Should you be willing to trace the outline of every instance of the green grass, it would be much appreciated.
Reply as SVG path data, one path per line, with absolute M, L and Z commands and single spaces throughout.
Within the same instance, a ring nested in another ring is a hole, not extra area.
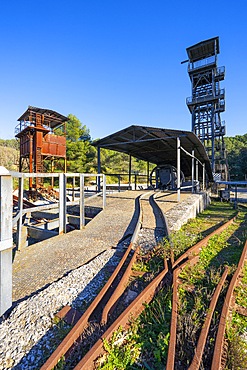
M 113 335 L 110 341 L 104 341 L 104 348 L 108 354 L 103 359 L 104 363 L 97 368 L 102 369 L 107 369 L 111 370 L 116 369 L 156 369 L 163 370 L 165 367 L 169 341 L 169 336 L 171 312 L 171 291 L 160 291 L 152 302 L 148 304 L 138 319 L 133 321 L 129 330 L 123 336 L 121 328 L 116 332 Z

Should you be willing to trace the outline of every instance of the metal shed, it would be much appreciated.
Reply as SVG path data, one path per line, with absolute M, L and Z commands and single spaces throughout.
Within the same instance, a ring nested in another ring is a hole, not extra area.
M 122 130 L 114 133 L 94 142 L 94 146 L 98 147 L 98 169 L 100 173 L 100 148 L 105 148 L 125 153 L 129 155 L 157 165 L 169 164 L 177 168 L 178 138 L 182 150 L 180 150 L 180 159 L 181 169 L 185 176 L 191 176 L 192 170 L 192 160 L 191 156 L 194 150 L 194 155 L 201 163 L 205 165 L 205 170 L 209 181 L 213 181 L 211 166 L 208 156 L 203 145 L 196 135 L 190 131 L 178 130 L 170 129 L 132 125 Z M 199 176 L 202 176 L 202 167 L 199 165 Z

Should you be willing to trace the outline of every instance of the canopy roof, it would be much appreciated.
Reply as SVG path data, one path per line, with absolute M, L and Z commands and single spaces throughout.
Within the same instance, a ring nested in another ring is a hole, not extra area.
M 190 62 L 194 62 L 214 55 L 219 53 L 219 37 L 213 37 L 215 38 L 208 39 L 204 41 L 198 43 L 186 49 Z
M 49 109 L 40 108 L 31 106 L 29 106 L 27 110 L 22 114 L 18 120 L 19 121 L 30 121 L 30 117 L 32 117 L 32 119 L 35 119 L 35 114 L 39 114 L 43 115 L 44 119 L 43 124 L 47 125 L 53 129 L 54 128 L 60 125 L 68 120 L 68 118 L 62 115 L 61 114 Z
M 126 153 L 134 157 L 156 164 L 156 165 L 169 164 L 177 168 L 177 137 L 179 137 L 181 145 L 186 151 L 190 153 L 194 150 L 195 156 L 197 158 L 203 163 L 205 163 L 205 167 L 209 180 L 213 180 L 210 162 L 204 147 L 202 143 L 194 133 L 189 131 L 150 127 L 132 125 L 124 129 L 106 137 L 94 142 L 94 146 L 113 150 Z M 185 176 L 191 176 L 192 159 L 181 149 L 181 170 L 184 172 Z M 201 170 L 199 165 L 200 174 Z

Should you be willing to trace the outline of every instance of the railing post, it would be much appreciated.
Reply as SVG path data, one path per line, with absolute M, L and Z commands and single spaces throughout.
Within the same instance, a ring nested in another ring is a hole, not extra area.
M 118 192 L 120 192 L 121 188 L 120 189 L 121 185 L 121 177 L 122 176 L 118 175 Z
M 66 232 L 66 177 L 64 173 L 60 173 L 59 176 L 59 234 L 67 233 Z
M 72 187 L 73 185 L 72 196 L 72 201 L 76 200 L 75 199 L 75 176 L 73 176 L 72 182 L 73 180 L 73 184 Z
M 24 182 L 24 177 L 22 174 L 19 180 L 18 201 L 18 204 L 19 218 L 17 222 L 17 228 L 16 241 L 16 245 L 18 250 L 21 250 L 22 246 L 22 222 L 23 204 L 23 200 Z
M 84 184 L 84 175 L 82 174 L 80 174 L 80 230 L 82 230 L 84 228 L 85 224 L 85 201 Z
M 103 173 L 102 178 L 103 176 L 103 210 L 106 206 L 106 177 Z
M 1 166 L 0 169 L 0 317 L 12 306 L 12 247 L 13 243 L 12 234 L 12 179 L 10 174 L 5 168 Z

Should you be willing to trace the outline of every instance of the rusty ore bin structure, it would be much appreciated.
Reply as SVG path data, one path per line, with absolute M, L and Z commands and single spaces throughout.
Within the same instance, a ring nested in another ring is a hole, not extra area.
M 40 173 L 47 172 L 44 166 L 44 160 L 50 160 L 50 172 L 54 172 L 59 162 L 61 167 L 61 159 L 63 159 L 62 164 L 62 170 L 66 173 L 66 122 L 68 118 L 52 110 L 29 106 L 23 115 L 18 119 L 19 123 L 15 129 L 16 136 L 20 141 L 20 147 L 19 170 L 21 172 Z M 36 179 L 36 187 L 40 184 L 41 179 Z M 30 179 L 29 186 L 33 188 L 32 179 Z

